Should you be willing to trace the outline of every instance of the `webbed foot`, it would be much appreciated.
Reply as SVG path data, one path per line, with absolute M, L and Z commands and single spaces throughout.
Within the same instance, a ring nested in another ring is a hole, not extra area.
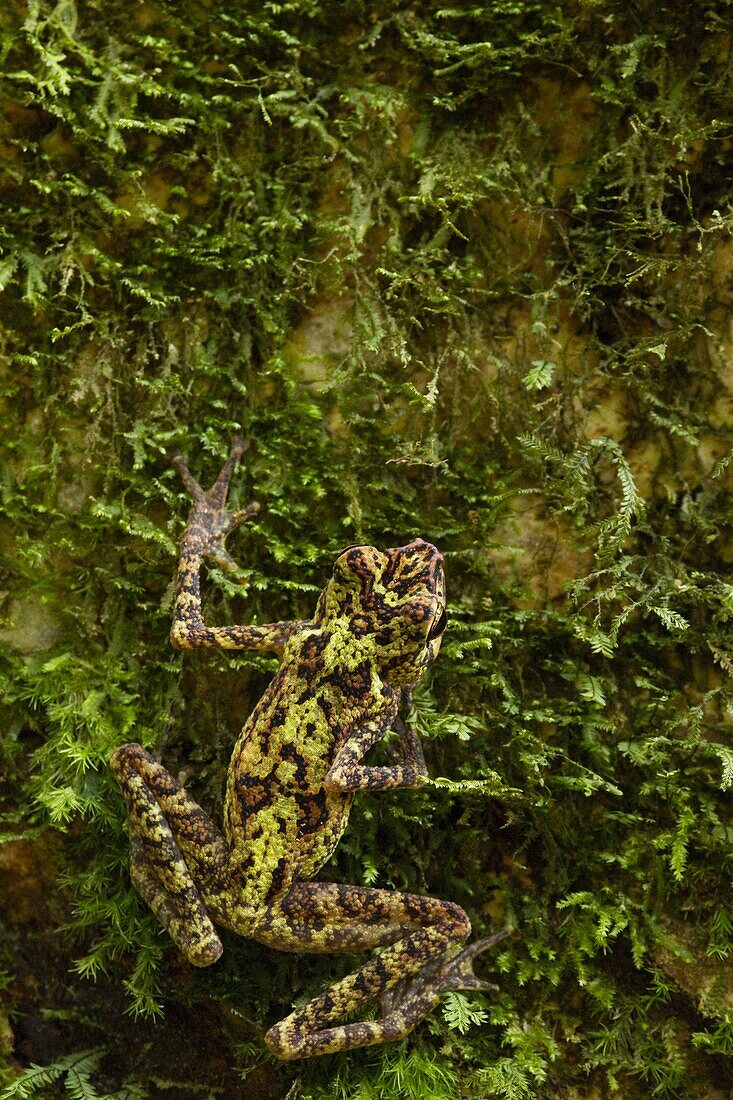
M 237 571 L 238 566 L 224 546 L 225 539 L 231 532 L 259 512 L 261 506 L 256 501 L 234 512 L 227 511 L 226 503 L 230 479 L 237 462 L 249 445 L 243 438 L 235 437 L 228 458 L 210 490 L 205 491 L 191 473 L 185 461 L 179 452 L 170 453 L 170 461 L 179 473 L 186 489 L 193 500 L 183 538 L 196 553 L 224 568 Z
M 439 967 L 434 980 L 443 992 L 454 990 L 489 990 L 497 988 L 492 984 L 477 978 L 473 972 L 473 961 L 480 954 L 486 950 L 493 947 L 513 932 L 513 928 L 504 928 L 491 936 L 477 941 L 463 948 L 453 957 Z
M 398 1012 L 405 1003 L 418 994 L 422 994 L 429 989 L 436 997 L 453 990 L 467 990 L 494 991 L 498 988 L 495 984 L 477 978 L 473 971 L 473 961 L 478 955 L 492 947 L 512 933 L 513 929 L 505 928 L 491 936 L 472 943 L 447 960 L 439 959 L 425 967 L 412 977 L 399 981 L 381 994 L 380 999 L 383 1015 Z

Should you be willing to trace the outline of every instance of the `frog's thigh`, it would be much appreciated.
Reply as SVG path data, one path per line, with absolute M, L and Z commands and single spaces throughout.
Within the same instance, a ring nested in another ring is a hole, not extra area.
M 384 946 L 384 950 L 319 996 L 270 1029 L 265 1038 L 271 1050 L 283 1058 L 306 1057 L 390 1041 L 406 1035 L 435 1006 L 445 990 L 434 976 L 448 949 L 462 944 L 470 933 L 470 922 L 460 906 L 435 899 L 383 890 L 337 884 L 295 883 L 277 906 L 270 907 L 265 925 L 258 929 L 257 938 L 281 950 L 304 952 L 350 951 Z M 409 976 L 416 975 L 407 995 L 399 999 L 382 998 L 387 1012 L 378 1020 L 326 1027 Z
M 138 744 L 127 744 L 117 749 L 109 762 L 121 788 L 129 814 L 131 833 L 131 876 L 134 886 L 156 914 L 180 949 L 192 964 L 200 966 L 209 965 L 220 956 L 223 948 L 205 908 L 197 882 L 206 882 L 214 889 L 225 873 L 227 854 L 225 842 L 203 811 L 174 780 L 170 774 Z

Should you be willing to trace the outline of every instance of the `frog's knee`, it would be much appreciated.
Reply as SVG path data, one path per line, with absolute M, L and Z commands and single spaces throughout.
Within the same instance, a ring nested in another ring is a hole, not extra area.
M 270 1028 L 264 1037 L 265 1043 L 273 1055 L 284 1060 L 291 1060 L 301 1056 L 300 1045 L 297 1041 L 297 1036 L 282 1022 Z
M 223 952 L 223 947 L 218 937 L 214 934 L 196 942 L 191 942 L 185 950 L 186 959 L 194 966 L 203 968 L 212 964 L 220 958 Z
M 466 913 L 458 904 L 451 902 L 444 902 L 444 920 L 450 927 L 452 936 L 461 941 L 465 940 L 471 935 L 471 923 Z
M 210 918 L 204 908 L 200 900 L 184 909 L 177 905 L 173 896 L 165 894 L 162 898 L 158 897 L 154 910 L 165 926 L 174 942 L 190 964 L 196 967 L 202 968 L 212 965 L 223 955 L 223 946 Z
M 109 762 L 110 767 L 116 776 L 121 776 L 127 773 L 131 770 L 137 770 L 136 766 L 143 759 L 149 758 L 149 754 L 138 743 L 127 743 L 114 750 Z

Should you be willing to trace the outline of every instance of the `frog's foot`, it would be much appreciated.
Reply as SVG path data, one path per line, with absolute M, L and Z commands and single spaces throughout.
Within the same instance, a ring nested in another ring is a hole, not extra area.
M 465 912 L 455 903 L 385 890 L 341 884 L 295 882 L 280 900 L 267 909 L 255 935 L 259 941 L 286 951 L 325 952 L 377 948 L 381 950 L 361 966 L 272 1027 L 264 1038 L 269 1049 L 281 1059 L 305 1058 L 394 1041 L 408 1035 L 449 990 L 492 988 L 475 977 L 472 968 L 474 958 L 504 938 L 509 929 L 464 948 L 471 925 Z M 381 1000 L 383 1010 L 380 1018 L 354 1021 L 347 1019 L 371 1000 Z
M 494 946 L 512 933 L 513 928 L 504 928 L 491 936 L 477 941 L 465 947 L 438 968 L 433 979 L 435 986 L 443 992 L 454 990 L 492 990 L 497 986 L 477 978 L 473 972 L 473 961 L 478 955 Z
M 223 545 L 226 538 L 232 531 L 251 518 L 261 509 L 256 501 L 234 512 L 227 511 L 226 505 L 229 483 L 236 464 L 249 445 L 245 440 L 235 436 L 229 456 L 212 487 L 206 492 L 191 473 L 183 457 L 177 452 L 170 454 L 170 460 L 179 473 L 186 489 L 194 502 L 189 515 L 182 542 L 192 552 L 226 569 L 237 571 L 238 567 Z
M 473 971 L 473 961 L 478 955 L 492 947 L 512 933 L 512 928 L 505 928 L 489 937 L 479 940 L 463 949 L 447 960 L 442 959 L 434 960 L 413 976 L 399 981 L 384 991 L 380 997 L 383 1015 L 400 1012 L 412 998 L 429 990 L 437 997 L 449 991 L 461 990 L 494 991 L 499 987 L 476 977 Z

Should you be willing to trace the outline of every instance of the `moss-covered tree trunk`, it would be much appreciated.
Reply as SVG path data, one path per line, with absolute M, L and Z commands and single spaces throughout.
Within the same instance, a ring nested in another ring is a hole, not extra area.
M 17 0 L 3 7 L 0 208 L 3 568 L 0 902 L 6 1096 L 407 1098 L 726 1097 L 733 1083 L 731 628 L 733 160 L 730 1 L 500 0 L 490 3 L 171 0 Z M 419 791 L 361 796 L 327 877 L 433 894 L 464 905 L 478 934 L 509 922 L 517 933 L 481 964 L 497 993 L 452 997 L 403 1044 L 281 1066 L 262 1050 L 266 1027 L 355 965 L 354 958 L 297 958 L 227 935 L 223 960 L 204 972 L 187 966 L 129 884 L 126 820 L 106 763 L 115 745 L 134 739 L 157 751 L 215 817 L 233 739 L 274 669 L 260 656 L 174 655 L 167 644 L 175 553 L 187 505 L 165 451 L 179 446 L 205 480 L 217 469 L 236 431 L 253 441 L 236 490 L 264 504 L 258 519 L 231 541 L 245 584 L 217 572 L 207 579 L 208 614 L 219 623 L 308 616 L 339 548 L 362 541 L 390 547 L 422 534 L 445 553 L 451 616 L 443 651 L 413 704 L 435 784 Z

